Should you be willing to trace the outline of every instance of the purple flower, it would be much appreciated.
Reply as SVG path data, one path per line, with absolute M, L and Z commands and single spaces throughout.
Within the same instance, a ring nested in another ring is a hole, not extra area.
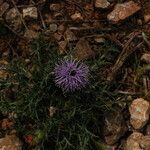
M 66 92 L 78 90 L 85 86 L 88 83 L 89 79 L 88 81 L 89 74 L 89 70 L 88 66 L 78 61 L 70 59 L 71 60 L 64 60 L 57 64 L 56 65 L 54 70 L 55 80 L 56 85 L 62 89 L 62 90 Z

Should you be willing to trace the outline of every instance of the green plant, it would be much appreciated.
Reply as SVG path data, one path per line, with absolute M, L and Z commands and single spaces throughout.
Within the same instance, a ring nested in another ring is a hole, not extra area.
M 25 64 L 22 59 L 13 60 L 7 70 L 11 73 L 11 78 L 1 83 L 0 108 L 1 112 L 15 112 L 17 115 L 16 124 L 16 128 L 19 134 L 23 136 L 30 132 L 36 140 L 36 147 L 42 149 L 49 150 L 53 149 L 64 150 L 90 150 L 97 147 L 101 148 L 105 146 L 97 141 L 99 141 L 101 133 L 101 122 L 103 111 L 110 110 L 115 102 L 115 97 L 118 97 L 112 91 L 112 87 L 104 78 L 102 74 L 103 72 L 113 61 L 114 54 L 118 54 L 118 49 L 110 43 L 106 43 L 106 45 L 101 47 L 96 58 L 93 60 L 89 60 L 85 62 L 89 67 L 91 76 L 90 79 L 90 84 L 82 90 L 71 93 L 63 93 L 59 88 L 55 86 L 53 72 L 54 66 L 60 57 L 57 53 L 57 47 L 51 42 L 46 41 L 41 37 L 31 42 L 31 46 L 33 50 L 32 59 L 31 57 L 32 63 L 29 65 Z M 49 111 L 51 107 L 57 108 L 53 116 L 50 116 Z M 8 90 L 12 91 L 14 96 L 6 94 Z M 35 131 L 40 131 L 39 134 L 34 134 Z

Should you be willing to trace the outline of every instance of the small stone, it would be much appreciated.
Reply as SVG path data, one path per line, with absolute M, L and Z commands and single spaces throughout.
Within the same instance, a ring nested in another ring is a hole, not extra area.
M 53 18 L 52 14 L 46 14 L 48 13 L 44 14 L 43 18 L 44 17 L 45 18 L 44 21 L 46 25 L 49 25 L 51 22 L 52 24 Z
M 95 3 L 95 7 L 98 8 L 106 8 L 111 4 L 106 0 L 96 0 Z
M 78 21 L 83 20 L 83 18 L 80 12 L 76 12 L 75 14 L 71 15 L 71 19 L 74 21 Z
M 30 40 L 34 39 L 38 37 L 38 33 L 34 31 L 29 29 L 30 30 L 26 30 L 24 34 L 24 37 L 28 39 L 29 40 Z
M 41 31 L 41 29 L 40 25 L 37 24 L 37 23 L 31 23 L 33 24 L 29 24 L 28 27 L 31 31 L 32 30 L 39 32 L 37 31 Z
M 131 114 L 130 121 L 131 125 L 136 129 L 141 129 L 146 124 L 149 119 L 150 109 L 150 103 L 142 98 L 137 98 L 139 99 L 135 99 L 132 103 L 129 108 L 130 116 Z
M 0 4 L 0 17 L 2 17 L 2 16 L 6 11 L 9 7 L 9 4 L 6 2 L 4 2 L 4 4 L 3 2 L 1 6 Z
M 66 41 L 61 41 L 58 43 L 59 47 L 60 54 L 64 54 L 62 53 L 66 52 L 66 50 L 68 42 L 65 40 Z
M 143 136 L 140 142 L 140 146 L 142 149 L 143 150 L 143 149 L 146 150 L 150 150 L 150 136 Z
M 59 11 L 63 8 L 62 7 L 59 3 L 52 3 L 54 4 L 50 4 L 50 10 L 53 11 Z
M 137 23 L 138 25 L 142 25 L 142 20 L 141 19 L 137 19 Z
M 52 117 L 53 117 L 57 110 L 58 109 L 52 106 L 49 108 L 49 116 Z
M 37 8 L 35 7 L 29 7 L 24 9 L 23 10 L 23 18 L 28 17 L 35 19 L 39 18 L 38 17 Z
M 9 135 L 16 135 L 17 131 L 14 129 L 12 129 L 9 133 Z
M 9 26 L 11 27 L 16 31 L 20 31 L 22 24 L 22 23 L 19 12 L 14 8 L 13 8 L 9 10 L 6 15 L 6 22 L 11 25 Z
M 90 28 L 90 24 L 88 23 L 82 23 L 82 27 L 89 28 Z
M 143 150 L 140 146 L 140 141 L 142 140 L 143 134 L 138 132 L 135 132 L 131 134 L 128 138 L 125 145 L 125 149 L 123 150 Z
M 49 28 L 51 32 L 56 32 L 57 30 L 57 26 L 58 28 L 57 24 L 53 23 L 51 24 L 50 24 Z
M 5 130 L 8 129 L 12 129 L 13 125 L 14 127 L 14 122 L 12 120 L 5 118 L 7 119 L 3 119 L 1 124 L 1 128 Z
M 58 26 L 58 31 L 59 33 L 63 33 L 65 30 L 65 26 L 62 24 Z
M 9 57 L 10 51 L 8 50 L 6 51 L 2 54 L 2 58 L 5 58 Z
M 0 70 L 0 79 L 6 80 L 7 79 L 9 75 L 8 72 L 4 71 L 5 70 Z
M 150 15 L 144 15 L 144 19 L 145 23 L 148 23 L 150 20 Z
M 125 121 L 121 112 L 119 111 L 117 112 L 111 112 L 106 114 L 104 118 L 104 129 L 103 133 L 104 131 L 104 136 L 105 142 L 109 145 L 113 145 L 124 135 L 127 130 L 127 128 L 125 122 Z
M 134 14 L 142 8 L 136 3 L 132 1 L 128 1 L 130 2 L 120 3 L 122 4 L 116 4 L 116 5 L 113 11 L 109 14 L 108 15 L 107 17 L 109 21 L 111 21 L 113 23 L 117 23 L 122 20 L 124 20 Z
M 25 63 L 28 64 L 32 61 L 29 59 L 25 59 Z
M 55 18 L 53 19 L 60 20 L 64 19 L 64 17 L 62 13 L 61 12 L 57 12 L 55 13 L 54 13 L 53 17 Z
M 0 139 L 0 150 L 22 150 L 22 143 L 19 139 L 19 138 L 15 136 L 17 135 L 10 135 L 8 136 L 7 136 L 3 138 Z
M 6 60 L 2 60 L 1 58 L 0 62 L 0 66 L 4 65 L 8 65 L 8 62 Z
M 64 34 L 65 38 L 68 42 L 77 40 L 76 36 L 75 35 L 71 30 L 67 29 Z
M 56 33 L 54 33 L 54 38 L 58 41 L 60 41 L 62 37 L 62 34 Z
M 7 114 L 9 119 L 13 120 L 17 118 L 17 114 L 15 112 L 11 112 Z
M 101 37 L 98 37 L 98 36 L 94 38 L 95 42 L 99 43 L 103 43 L 101 44 L 105 43 L 105 39 Z
M 13 8 L 9 10 L 6 16 L 6 20 L 8 20 L 6 21 L 18 18 L 19 15 L 17 10 L 14 8 Z
M 85 60 L 91 58 L 93 58 L 95 55 L 94 50 L 93 52 L 89 44 L 89 42 L 84 38 L 82 38 L 77 42 L 76 47 L 74 53 L 74 57 L 78 58 L 80 60 Z
M 150 63 L 150 53 L 144 53 L 141 58 L 141 60 L 147 63 Z

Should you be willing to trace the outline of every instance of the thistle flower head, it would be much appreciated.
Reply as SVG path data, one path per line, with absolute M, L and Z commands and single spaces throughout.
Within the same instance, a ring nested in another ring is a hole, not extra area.
M 67 92 L 72 91 L 78 90 L 84 87 L 88 83 L 89 71 L 88 66 L 81 62 L 75 60 L 69 59 L 71 60 L 64 60 L 57 64 L 56 65 L 54 70 L 55 80 L 56 85 L 62 89 L 62 90 Z

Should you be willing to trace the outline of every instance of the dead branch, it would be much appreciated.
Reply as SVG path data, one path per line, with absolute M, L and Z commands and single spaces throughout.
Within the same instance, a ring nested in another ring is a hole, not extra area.
M 133 39 L 138 35 L 139 35 L 139 32 L 135 32 L 137 33 L 133 33 L 130 38 L 125 45 L 123 49 L 116 62 L 110 71 L 110 73 L 107 77 L 108 82 L 109 81 L 112 81 L 115 77 L 118 71 L 122 66 L 125 61 L 129 56 L 130 55 L 144 43 L 142 42 L 139 44 L 134 48 L 128 48 Z

